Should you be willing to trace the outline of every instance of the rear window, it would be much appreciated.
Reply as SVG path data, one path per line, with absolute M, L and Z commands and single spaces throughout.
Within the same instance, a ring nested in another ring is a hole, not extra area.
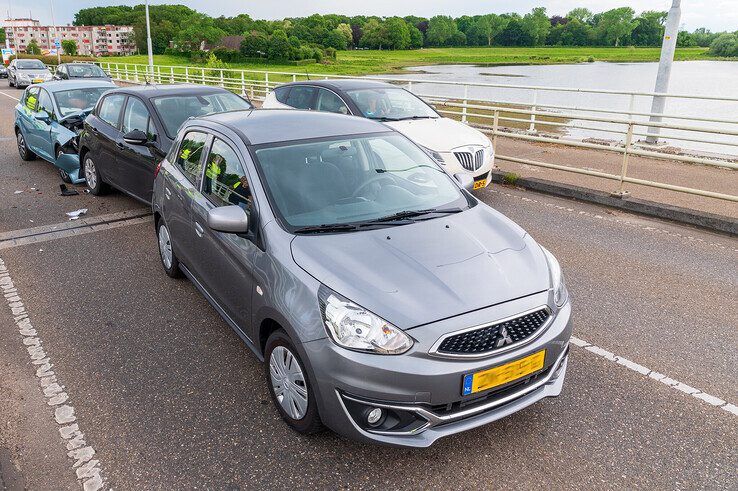
M 311 107 L 316 90 L 314 87 L 300 86 L 292 86 L 285 103 L 290 106 L 297 109 L 310 109 Z
M 237 110 L 247 110 L 253 107 L 248 101 L 230 92 L 199 95 L 178 95 L 157 97 L 152 99 L 153 103 L 169 137 L 173 139 L 182 123 L 191 117 L 203 116 L 214 113 Z
M 106 77 L 106 75 L 101 68 L 95 65 L 77 65 L 73 64 L 67 66 L 68 75 L 73 78 L 83 78 L 102 77 Z

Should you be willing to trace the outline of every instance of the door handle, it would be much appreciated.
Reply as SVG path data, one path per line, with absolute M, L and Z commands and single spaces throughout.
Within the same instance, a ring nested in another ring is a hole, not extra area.
M 165 195 L 166 199 L 171 199 L 172 192 L 171 191 L 169 188 L 165 187 Z
M 116 142 L 116 147 L 120 149 L 124 149 L 125 148 L 123 144 L 120 142 Z
M 99 130 L 92 126 L 90 126 L 90 129 L 93 134 L 97 135 L 99 134 Z
M 199 237 L 203 237 L 203 235 L 204 231 L 202 226 L 199 223 L 195 222 L 195 231 L 198 236 Z

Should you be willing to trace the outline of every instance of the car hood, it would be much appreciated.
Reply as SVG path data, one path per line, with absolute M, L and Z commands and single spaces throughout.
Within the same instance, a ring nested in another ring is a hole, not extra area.
M 26 75 L 30 77 L 32 77 L 42 75 L 50 75 L 50 71 L 46 69 L 41 69 L 37 70 L 33 69 L 19 69 L 15 72 L 19 75 Z
M 297 264 L 323 284 L 402 329 L 407 329 L 550 289 L 549 269 L 541 248 L 518 226 L 498 212 L 484 205 L 478 205 L 468 211 L 444 217 L 401 226 L 344 234 L 296 236 L 291 245 L 293 257 Z
M 490 145 L 490 141 L 483 133 L 460 122 L 447 118 L 437 118 L 433 119 L 426 119 L 395 121 L 391 121 L 384 123 L 402 133 L 414 142 L 437 152 L 449 152 L 459 147 L 467 145 L 480 145 L 485 146 Z

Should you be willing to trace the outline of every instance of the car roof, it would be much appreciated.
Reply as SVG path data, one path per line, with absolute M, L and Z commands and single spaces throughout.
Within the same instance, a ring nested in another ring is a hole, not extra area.
M 75 79 L 59 81 L 52 81 L 35 84 L 35 86 L 39 86 L 53 93 L 62 91 L 86 88 L 98 88 L 100 87 L 113 89 L 117 87 L 115 84 L 109 81 L 98 79 L 87 79 L 83 80 Z
M 217 93 L 230 92 L 225 89 L 218 87 L 197 85 L 195 84 L 148 84 L 126 87 L 119 87 L 114 90 L 115 93 L 135 94 L 149 98 L 172 95 L 191 95 L 196 94 L 205 95 Z
M 209 121 L 223 125 L 233 130 L 241 136 L 247 144 L 258 145 L 285 141 L 302 140 L 337 136 L 385 132 L 393 130 L 376 121 L 347 115 L 324 112 L 289 109 L 256 109 L 218 113 L 192 119 L 192 123 L 199 121 Z
M 331 80 L 325 80 L 307 81 L 293 82 L 283 85 L 285 86 L 306 85 L 323 87 L 335 90 L 344 91 L 349 90 L 373 88 L 380 88 L 395 87 L 393 85 L 383 81 L 367 79 L 333 79 Z

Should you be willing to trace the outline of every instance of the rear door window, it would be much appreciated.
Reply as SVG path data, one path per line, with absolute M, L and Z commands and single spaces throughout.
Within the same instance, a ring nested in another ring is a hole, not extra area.
M 202 172 L 202 156 L 207 138 L 207 134 L 196 131 L 191 131 L 185 135 L 179 148 L 177 156 L 176 164 L 188 179 L 195 187 L 199 188 Z
M 121 113 L 125 100 L 125 96 L 121 94 L 114 94 L 105 97 L 102 101 L 99 108 L 98 117 L 112 126 L 117 128 L 119 123 Z
M 311 109 L 315 94 L 317 89 L 313 87 L 303 86 L 292 86 L 285 103 L 290 106 L 297 109 Z

